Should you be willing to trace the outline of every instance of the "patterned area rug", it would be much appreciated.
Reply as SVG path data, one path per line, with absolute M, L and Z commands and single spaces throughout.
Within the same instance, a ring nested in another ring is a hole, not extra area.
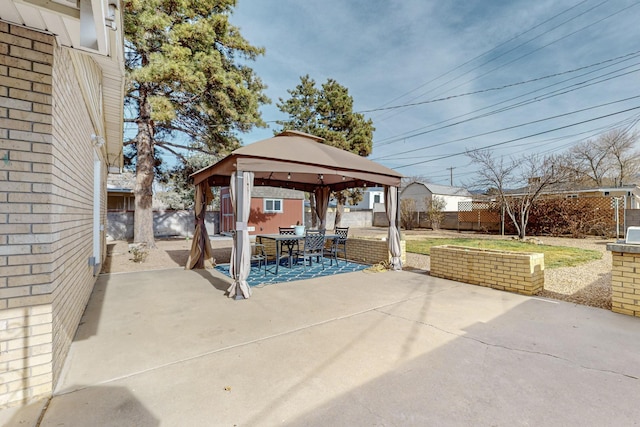
M 267 266 L 267 272 L 265 276 L 265 266 L 263 264 L 259 270 L 256 263 L 253 263 L 250 274 L 247 280 L 250 286 L 266 285 L 299 280 L 302 280 L 351 272 L 360 271 L 371 266 L 352 262 L 346 262 L 341 259 L 337 267 L 335 262 L 330 266 L 331 259 L 324 258 L 324 270 L 321 264 L 314 261 L 311 267 L 307 265 L 306 270 L 301 263 L 290 268 L 283 263 L 279 267 L 277 276 L 273 272 L 275 269 L 275 264 L 271 263 Z M 229 277 L 229 264 L 220 264 L 214 268 Z

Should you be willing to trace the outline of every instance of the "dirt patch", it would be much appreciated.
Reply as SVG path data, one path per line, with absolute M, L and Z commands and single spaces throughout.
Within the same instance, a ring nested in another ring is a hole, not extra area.
M 107 243 L 107 255 L 101 273 L 114 273 L 143 271 L 181 267 L 185 266 L 191 249 L 192 239 L 178 238 L 174 239 L 156 239 L 156 249 L 149 249 L 146 258 L 143 262 L 134 262 L 134 255 L 130 250 L 130 242 L 124 241 L 114 241 Z M 213 256 L 217 263 L 228 263 L 230 258 L 232 242 L 230 238 L 213 238 L 211 242 L 213 250 Z

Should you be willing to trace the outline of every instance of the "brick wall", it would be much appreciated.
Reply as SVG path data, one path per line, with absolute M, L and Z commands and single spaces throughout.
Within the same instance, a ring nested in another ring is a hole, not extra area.
M 71 64 L 73 52 L 67 49 L 56 48 L 53 72 L 53 125 L 52 129 L 53 145 L 52 155 L 53 159 L 52 176 L 50 187 L 52 198 L 48 227 L 51 233 L 50 249 L 54 256 L 54 262 L 50 267 L 53 278 L 51 285 L 53 296 L 53 364 L 54 384 L 58 377 L 95 282 L 94 273 L 88 261 L 93 254 L 93 191 L 94 157 L 97 153 L 90 137 L 95 132 L 78 83 L 74 68 Z M 102 207 L 100 223 L 106 224 L 106 185 L 102 185 L 100 197 Z M 106 183 L 107 169 L 103 162 L 101 182 Z M 88 67 L 79 74 L 93 72 Z M 77 61 L 74 66 L 80 67 L 85 63 Z
M 26 402 L 34 398 L 51 392 L 53 375 L 52 352 L 52 265 L 55 259 L 51 249 L 53 238 L 48 222 L 48 213 L 53 199 L 48 182 L 53 165 L 51 129 L 52 123 L 52 99 L 51 94 L 53 51 L 53 37 L 0 22 L 0 158 L 0 259 L 0 337 L 0 406 Z
M 391 258 L 388 248 L 388 242 L 385 240 L 380 240 L 356 238 L 349 238 L 347 241 L 347 255 L 349 259 L 372 265 L 382 262 L 388 262 Z M 406 262 L 406 242 L 401 239 L 401 260 L 404 266 Z
M 0 310 L 0 407 L 25 403 L 50 394 L 55 384 L 95 280 L 87 260 L 92 254 L 93 159 L 94 151 L 91 141 L 92 128 L 68 50 L 56 47 L 53 36 L 0 22 Z M 107 192 L 100 197 L 104 205 Z
M 535 295 L 544 288 L 544 255 L 540 253 L 527 253 L 490 250 L 446 245 L 432 247 L 430 251 L 430 272 L 432 276 L 514 292 L 527 295 Z

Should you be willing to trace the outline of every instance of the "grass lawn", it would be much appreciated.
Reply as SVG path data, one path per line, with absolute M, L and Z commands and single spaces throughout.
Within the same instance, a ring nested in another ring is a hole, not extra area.
M 519 252 L 529 252 L 544 253 L 544 262 L 545 268 L 573 267 L 590 261 L 599 259 L 603 256 L 600 251 L 582 249 L 562 246 L 539 245 L 513 240 L 485 239 L 451 238 L 425 238 L 423 239 L 406 241 L 406 251 L 408 252 L 429 255 L 431 246 L 446 245 L 454 245 L 496 250 L 501 250 Z

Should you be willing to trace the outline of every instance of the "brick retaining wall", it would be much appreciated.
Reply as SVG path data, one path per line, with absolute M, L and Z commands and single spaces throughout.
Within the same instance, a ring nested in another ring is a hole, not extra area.
M 388 262 L 391 257 L 388 248 L 388 242 L 385 240 L 380 240 L 356 238 L 348 238 L 347 243 L 347 258 L 354 261 L 372 265 L 382 262 Z M 271 258 L 275 256 L 275 242 L 272 240 L 264 239 L 265 250 Z M 401 249 L 402 253 L 401 258 L 403 265 L 406 263 L 406 242 L 401 239 Z
M 445 245 L 432 247 L 430 253 L 430 275 L 437 277 L 529 295 L 535 295 L 544 288 L 544 255 L 540 253 L 533 253 L 513 252 L 483 249 L 460 246 Z

